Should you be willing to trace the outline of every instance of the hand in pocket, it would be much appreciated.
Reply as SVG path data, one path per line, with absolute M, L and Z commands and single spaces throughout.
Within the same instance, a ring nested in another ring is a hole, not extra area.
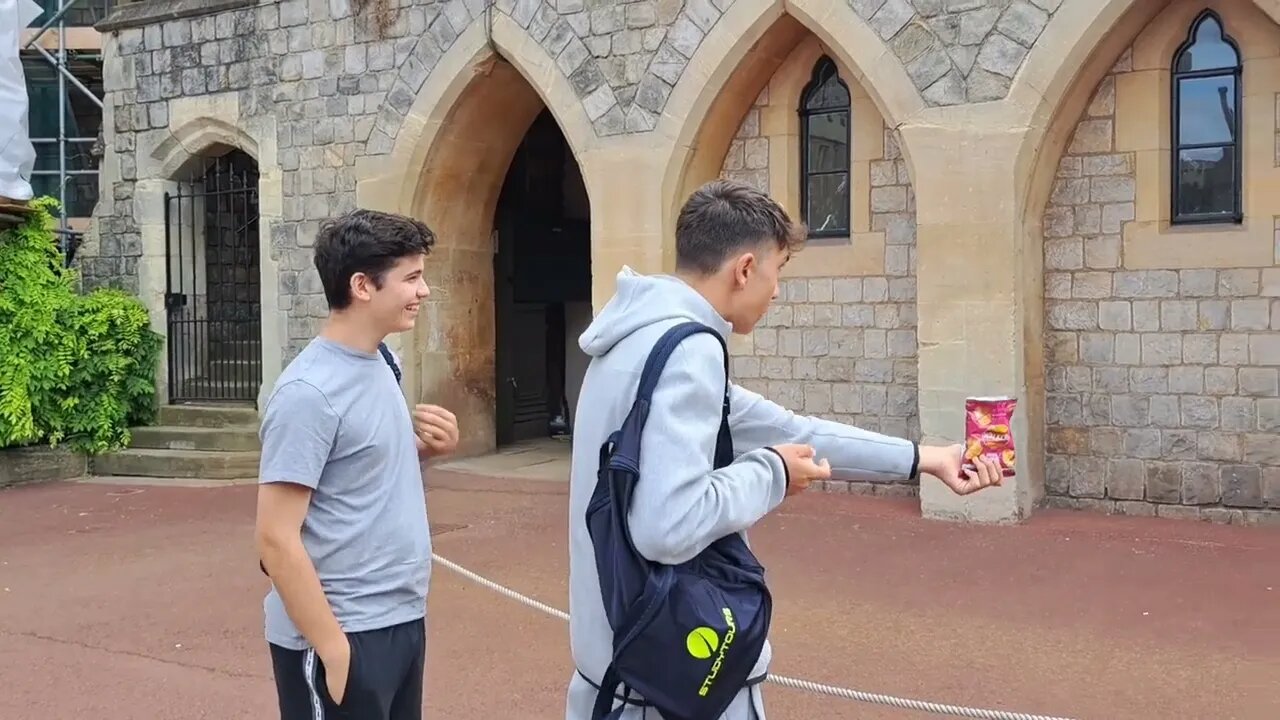
M 323 654 L 320 658 L 325 670 L 325 682 L 328 693 L 335 705 L 341 705 L 344 701 L 349 682 L 349 677 L 351 669 L 352 650 L 350 641 L 344 637 L 344 641 L 329 653 Z

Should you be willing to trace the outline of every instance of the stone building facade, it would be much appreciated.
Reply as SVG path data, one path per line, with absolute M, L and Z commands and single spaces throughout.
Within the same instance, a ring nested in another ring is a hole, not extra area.
M 750 336 L 733 338 L 735 379 L 794 410 L 932 442 L 960 440 L 966 395 L 1017 396 L 1018 474 L 998 490 L 958 499 L 931 477 L 915 486 L 831 483 L 829 490 L 918 495 L 924 515 L 978 521 L 1017 521 L 1042 504 L 1248 523 L 1280 520 L 1280 386 L 1280 5 L 1274 0 L 879 0 L 739 0 L 147 0 L 125 4 L 104 24 L 106 149 L 94 227 L 78 261 L 91 283 L 120 283 L 140 294 L 166 333 L 179 303 L 200 301 L 211 271 L 197 270 L 191 298 L 173 291 L 176 247 L 214 262 L 204 225 L 181 223 L 190 185 L 208 188 L 216 157 L 227 158 L 251 184 L 253 247 L 227 251 L 255 268 L 260 340 L 229 342 L 259 362 L 258 397 L 317 328 L 326 308 L 309 253 L 320 222 L 349 208 L 368 207 L 423 217 L 441 237 L 428 268 L 435 293 L 418 330 L 398 340 L 410 396 L 449 405 L 462 419 L 470 453 L 495 446 L 496 350 L 494 248 L 505 178 L 534 119 L 550 111 L 590 202 L 590 301 L 600 307 L 623 264 L 647 273 L 671 269 L 675 212 L 692 187 L 721 175 L 767 189 L 815 234 L 788 266 L 778 303 Z M 1214 17 L 1230 42 L 1210 37 L 1184 77 L 1173 58 Z M 1196 132 L 1230 136 L 1175 153 L 1174 117 Z M 1176 203 L 1228 211 L 1182 223 Z M 1204 86 L 1241 89 L 1205 100 Z M 1222 47 L 1236 48 L 1237 65 L 1222 64 Z M 172 353 L 161 373 L 162 386 L 174 378 Z
M 784 281 L 777 300 L 756 331 L 734 343 L 732 372 L 738 382 L 794 410 L 900 436 L 920 437 L 916 375 L 914 197 L 908 172 L 892 130 L 886 126 L 868 95 L 854 84 L 847 104 L 851 126 L 850 181 L 851 237 L 810 241 L 824 253 L 841 252 L 847 256 L 845 266 L 820 267 L 797 257 L 798 275 Z M 746 113 L 724 159 L 721 175 L 785 198 L 793 209 L 798 202 L 794 169 L 801 167 L 799 127 L 788 127 L 812 77 L 813 66 L 827 56 L 820 43 L 808 38 L 794 48 Z M 831 489 L 882 494 L 912 493 L 913 487 L 832 481 Z
M 1274 196 L 1279 160 L 1274 143 L 1280 99 L 1280 28 L 1249 7 L 1223 7 L 1216 16 L 1197 15 L 1204 9 L 1182 4 L 1146 27 L 1099 83 L 1060 162 L 1044 220 L 1048 458 L 1046 490 L 1053 505 L 1101 507 L 1127 513 L 1241 519 L 1245 510 L 1275 505 L 1280 478 L 1280 267 L 1275 267 L 1280 200 Z M 1170 132 L 1152 129 L 1146 97 L 1161 95 L 1179 47 L 1191 37 L 1191 52 L 1210 44 L 1221 47 L 1223 31 L 1235 43 L 1244 65 L 1242 103 L 1247 105 L 1238 127 L 1244 142 L 1272 143 L 1273 155 L 1245 155 L 1242 175 L 1245 217 L 1239 227 L 1200 230 L 1169 225 L 1169 167 L 1160 165 Z M 1210 22 L 1192 35 L 1199 17 Z

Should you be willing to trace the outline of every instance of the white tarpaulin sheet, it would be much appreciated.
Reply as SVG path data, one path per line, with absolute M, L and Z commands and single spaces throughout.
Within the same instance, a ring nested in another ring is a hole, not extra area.
M 43 10 L 34 0 L 0 0 L 0 196 L 18 200 L 31 200 L 33 192 L 29 180 L 34 167 L 35 153 L 29 134 L 29 104 L 19 52 L 19 47 L 24 30 Z

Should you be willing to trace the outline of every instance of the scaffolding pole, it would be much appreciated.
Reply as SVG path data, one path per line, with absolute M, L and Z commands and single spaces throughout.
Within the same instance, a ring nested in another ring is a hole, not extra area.
M 56 72 L 58 84 L 57 98 L 58 134 L 57 138 L 30 138 L 35 146 L 58 145 L 58 170 L 32 170 L 33 175 L 56 175 L 60 205 L 58 233 L 63 237 L 63 249 L 69 264 L 80 241 L 82 233 L 71 229 L 68 224 L 67 197 L 68 182 L 79 176 L 96 176 L 99 170 L 68 169 L 68 146 L 97 142 L 99 138 L 67 137 L 67 115 L 69 111 L 69 85 L 81 94 L 101 111 L 103 101 L 71 73 L 67 66 L 68 57 L 67 44 L 67 13 L 80 4 L 82 0 L 58 0 L 56 11 L 37 29 L 23 46 L 23 50 L 33 49 L 49 63 Z M 52 31 L 58 38 L 56 55 L 49 52 L 39 42 Z M 110 14 L 113 3 L 109 0 L 102 3 L 103 14 Z

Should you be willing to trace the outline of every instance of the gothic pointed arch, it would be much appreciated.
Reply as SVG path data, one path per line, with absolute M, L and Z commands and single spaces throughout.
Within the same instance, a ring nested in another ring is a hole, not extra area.
M 845 237 L 850 233 L 851 197 L 851 98 L 848 86 L 841 78 L 837 66 L 829 56 L 823 55 L 814 65 L 810 80 L 802 91 L 797 111 L 800 115 L 801 201 L 799 216 L 808 225 L 810 237 Z
M 1171 67 L 1171 144 L 1173 173 L 1171 207 L 1171 223 L 1242 222 L 1242 148 L 1241 125 L 1243 91 L 1241 53 L 1236 41 L 1226 33 L 1220 15 L 1207 8 L 1191 24 L 1185 40 L 1173 55 Z

